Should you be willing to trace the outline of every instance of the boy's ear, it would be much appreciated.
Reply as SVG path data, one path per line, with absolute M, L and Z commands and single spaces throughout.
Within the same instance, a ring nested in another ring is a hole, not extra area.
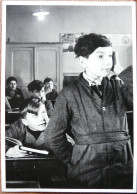
M 80 63 L 83 68 L 86 68 L 87 66 L 87 58 L 80 56 L 79 59 Z
M 31 97 L 32 95 L 33 97 L 33 92 L 31 91 L 29 91 Z
M 28 126 L 28 123 L 26 119 L 21 119 L 22 123 L 26 126 Z

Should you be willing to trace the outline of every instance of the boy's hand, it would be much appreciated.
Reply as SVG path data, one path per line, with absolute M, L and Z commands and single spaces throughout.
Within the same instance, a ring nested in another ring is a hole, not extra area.
M 6 156 L 11 157 L 24 157 L 28 155 L 26 151 L 20 150 L 18 145 L 15 146 L 11 148 L 6 152 Z
M 113 64 L 114 62 L 113 66 L 114 64 L 114 69 L 110 71 L 109 75 L 107 76 L 109 79 L 113 76 L 115 75 L 118 76 L 124 69 L 120 64 L 118 59 L 118 55 L 116 51 L 113 59 Z
M 66 133 L 66 135 L 67 141 L 71 143 L 72 145 L 72 147 L 75 143 L 73 139 Z
M 53 91 L 52 90 L 50 87 L 46 86 L 45 87 L 45 94 L 47 94 Z
M 116 75 L 120 74 L 124 69 L 120 64 L 119 61 L 118 57 L 118 53 L 116 51 L 115 53 L 115 61 L 114 70 L 113 70 Z
M 6 96 L 8 100 L 11 100 L 12 98 L 10 96 Z

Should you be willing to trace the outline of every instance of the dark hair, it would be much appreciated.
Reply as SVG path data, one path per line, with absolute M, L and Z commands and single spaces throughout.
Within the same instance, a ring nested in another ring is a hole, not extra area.
M 74 51 L 76 55 L 76 57 L 82 56 L 88 58 L 88 56 L 92 53 L 99 47 L 103 47 L 112 46 L 111 42 L 109 41 L 107 37 L 99 34 L 89 33 L 91 34 L 81 36 L 77 41 L 74 48 Z
M 6 84 L 8 85 L 11 81 L 16 81 L 17 83 L 17 79 L 15 77 L 11 76 L 6 80 Z
M 46 79 L 45 77 L 44 84 L 51 81 L 53 82 L 53 80 L 51 78 L 47 77 Z
M 40 106 L 42 103 L 42 101 L 40 99 L 36 98 L 29 98 L 25 100 L 21 103 L 19 108 L 21 113 L 21 117 L 24 118 L 25 118 L 25 117 L 27 113 L 31 113 L 35 115 L 38 115 L 38 111 Z
M 44 86 L 43 82 L 38 80 L 33 80 L 35 81 L 30 82 L 27 87 L 28 87 L 28 90 L 34 92 L 32 91 L 37 90 L 39 93 Z

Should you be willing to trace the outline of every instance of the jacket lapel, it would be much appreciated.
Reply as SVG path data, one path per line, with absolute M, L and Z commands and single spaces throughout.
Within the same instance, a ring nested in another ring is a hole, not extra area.
M 90 97 L 94 103 L 96 105 L 100 107 L 102 106 L 102 100 L 96 93 L 89 85 L 87 81 L 82 77 L 82 76 L 81 74 L 77 83 L 78 87 L 76 88 L 81 88 L 81 85 L 84 90 L 86 94 L 86 95 Z M 82 92 L 81 91 L 83 90 L 79 91 L 79 93 L 80 91 L 82 96 Z

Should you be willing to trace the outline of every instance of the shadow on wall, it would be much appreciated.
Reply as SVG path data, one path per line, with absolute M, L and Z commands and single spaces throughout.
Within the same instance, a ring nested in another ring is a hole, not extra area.
M 29 98 L 30 96 L 30 95 L 27 88 L 27 84 L 24 84 L 24 80 L 23 82 L 22 78 L 18 77 L 16 77 L 17 81 L 17 87 L 21 89 L 23 93 L 24 97 L 25 98 Z
M 64 76 L 63 85 L 63 87 L 65 87 L 73 83 L 78 77 L 79 76 Z

